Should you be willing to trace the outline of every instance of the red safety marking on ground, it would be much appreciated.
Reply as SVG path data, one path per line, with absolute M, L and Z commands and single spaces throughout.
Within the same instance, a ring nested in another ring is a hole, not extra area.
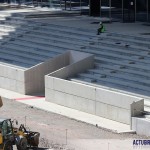
M 39 99 L 44 98 L 44 96 L 31 96 L 33 97 L 29 97 L 17 98 L 14 100 L 26 100 Z

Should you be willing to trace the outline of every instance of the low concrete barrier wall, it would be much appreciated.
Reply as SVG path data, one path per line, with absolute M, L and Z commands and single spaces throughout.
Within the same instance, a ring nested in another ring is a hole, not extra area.
M 44 62 L 35 66 L 34 66 L 31 68 L 25 71 L 25 94 L 28 94 L 38 92 L 42 92 L 46 89 L 45 88 L 44 76 L 49 73 L 59 69 L 69 64 L 69 58 L 68 60 L 70 53 L 69 51 L 68 51 L 63 54 L 59 55 Z
M 149 119 L 147 118 L 142 118 L 132 117 L 132 130 L 136 131 L 137 134 L 140 135 L 150 136 L 150 129 L 149 131 L 150 123 L 150 117 Z
M 9 66 L 0 64 L 0 88 L 4 88 L 5 89 L 10 90 L 21 93 L 24 93 L 24 85 L 23 87 L 24 81 L 24 71 L 23 69 L 19 69 L 14 67 Z
M 69 64 L 64 67 L 49 74 L 48 76 L 52 76 L 65 79 L 69 77 L 73 76 L 80 72 L 84 72 L 86 70 L 90 68 L 93 68 L 94 66 L 94 56 L 90 54 L 86 53 L 78 52 L 74 51 L 70 51 L 69 58 L 68 56 L 69 62 Z
M 56 72 L 46 76 L 45 83 L 46 83 L 45 88 L 45 93 L 46 101 L 47 101 L 59 104 L 68 107 L 82 111 L 99 116 L 103 117 L 120 122 L 127 124 L 131 124 L 131 118 L 133 111 L 132 109 L 137 109 L 144 110 L 144 100 L 140 98 L 121 93 L 108 90 L 91 86 L 66 80 L 64 80 L 64 74 L 62 74 L 62 79 L 60 79 L 60 75 L 63 70 L 64 69 L 61 69 Z M 135 104 L 137 105 L 133 105 L 133 103 Z M 140 102 L 137 104 L 135 103 Z M 66 69 L 65 67 L 64 70 Z M 132 103 L 132 108 L 131 106 Z

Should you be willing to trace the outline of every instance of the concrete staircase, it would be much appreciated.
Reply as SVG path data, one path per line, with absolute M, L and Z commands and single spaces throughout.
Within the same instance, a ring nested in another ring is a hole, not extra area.
M 44 23 L 39 20 L 35 21 L 28 19 L 24 19 L 21 17 L 12 16 L 14 17 L 8 17 L 4 20 L 5 19 L 1 20 L 0 31 L 0 39 L 0 57 L 1 63 L 6 63 L 10 65 L 15 65 L 23 68 L 27 68 L 37 64 L 44 61 L 49 58 L 54 57 L 59 54 L 63 53 L 67 50 L 72 50 L 90 53 L 95 55 L 95 67 L 79 74 L 76 76 L 69 78 L 69 80 L 86 84 L 123 92 L 132 94 L 133 95 L 139 95 L 148 99 L 150 95 L 150 66 L 150 39 L 146 38 L 124 35 L 119 34 L 115 33 L 105 33 L 98 36 L 96 34 L 89 30 L 70 27 L 63 26 L 50 23 Z

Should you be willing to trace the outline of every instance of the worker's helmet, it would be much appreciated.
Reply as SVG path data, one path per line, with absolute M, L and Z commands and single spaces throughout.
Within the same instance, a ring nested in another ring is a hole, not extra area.
M 102 22 L 100 22 L 99 25 L 102 25 Z

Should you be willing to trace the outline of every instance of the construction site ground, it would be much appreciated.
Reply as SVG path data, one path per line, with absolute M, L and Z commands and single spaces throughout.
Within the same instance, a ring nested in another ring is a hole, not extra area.
M 133 140 L 136 139 L 146 139 L 149 137 L 140 136 L 133 134 L 126 133 L 122 134 L 113 133 L 113 132 L 96 126 L 85 123 L 56 114 L 35 108 L 35 107 L 20 103 L 19 102 L 15 100 L 5 99 L 3 97 L 3 106 L 0 110 L 1 118 L 8 118 L 17 119 L 20 125 L 20 123 L 22 123 L 26 125 L 27 129 L 40 132 L 40 141 L 39 150 L 45 150 L 49 149 L 58 150 L 62 149 L 69 150 L 101 150 L 99 149 L 108 150 L 127 150 L 134 149 L 133 144 Z M 14 150 L 16 150 L 16 147 L 14 147 Z

